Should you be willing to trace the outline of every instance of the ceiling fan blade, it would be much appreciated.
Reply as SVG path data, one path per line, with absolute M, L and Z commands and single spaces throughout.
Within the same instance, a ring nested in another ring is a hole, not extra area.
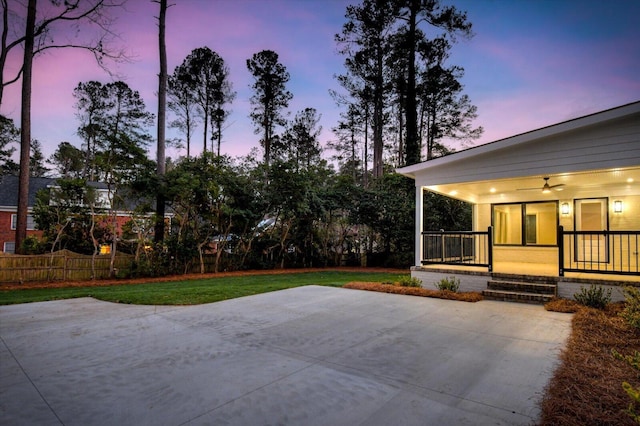
M 558 188 L 565 186 L 565 184 L 560 184 L 552 185 L 548 185 L 549 177 L 545 177 L 544 180 L 544 184 L 542 187 L 522 188 L 518 188 L 515 190 L 521 191 L 542 190 L 543 193 L 548 193 L 551 189 Z M 557 191 L 561 191 L 561 189 L 556 189 Z

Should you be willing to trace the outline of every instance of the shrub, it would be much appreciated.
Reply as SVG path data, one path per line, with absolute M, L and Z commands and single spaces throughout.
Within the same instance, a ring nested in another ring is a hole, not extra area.
M 629 405 L 626 411 L 629 416 L 638 424 L 640 424 L 640 414 L 636 409 L 635 403 L 640 403 L 640 388 L 635 388 L 630 384 L 625 381 L 621 384 L 623 388 L 632 401 Z M 640 372 L 640 352 L 634 351 L 634 356 L 627 355 L 625 356 L 621 354 L 614 349 L 612 349 L 612 355 L 617 359 L 625 361 L 625 362 L 636 370 Z
M 408 276 L 404 276 L 399 279 L 399 285 L 403 287 L 421 287 L 422 285 L 422 281 L 417 278 Z
M 587 289 L 582 286 L 580 292 L 574 294 L 574 299 L 579 303 L 586 306 L 598 309 L 604 309 L 611 300 L 611 289 L 605 290 L 603 287 L 593 284 Z
M 457 293 L 459 289 L 460 284 L 460 280 L 453 276 L 449 278 L 444 278 L 434 284 L 439 290 L 443 291 L 445 290 Z
M 624 292 L 626 301 L 624 310 L 620 314 L 621 317 L 626 320 L 629 325 L 635 328 L 640 329 L 640 289 L 633 287 L 628 287 L 624 288 Z

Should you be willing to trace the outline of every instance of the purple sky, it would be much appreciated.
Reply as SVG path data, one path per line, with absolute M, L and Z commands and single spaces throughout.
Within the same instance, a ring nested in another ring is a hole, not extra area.
M 442 0 L 467 11 L 475 34 L 472 40 L 459 40 L 448 63 L 463 66 L 465 91 L 478 108 L 478 118 L 474 124 L 484 126 L 485 133 L 476 144 L 485 143 L 598 111 L 640 100 L 640 0 L 618 0 L 610 3 L 599 0 Z M 196 47 L 208 46 L 226 60 L 237 96 L 223 138 L 222 152 L 234 156 L 245 155 L 259 143 L 248 116 L 251 78 L 245 60 L 263 49 L 276 50 L 291 76 L 288 88 L 294 96 L 290 106 L 291 115 L 307 107 L 315 107 L 322 116 L 322 143 L 334 138 L 330 130 L 336 123 L 339 111 L 327 91 L 339 88 L 333 76 L 343 72 L 344 57 L 337 55 L 333 35 L 341 30 L 346 6 L 357 0 L 172 0 L 167 17 L 167 42 L 169 73 Z M 92 56 L 84 52 L 68 49 L 54 51 L 37 57 L 34 62 L 32 113 L 32 136 L 43 144 L 45 156 L 49 156 L 61 141 L 68 141 L 79 147 L 81 143 L 76 134 L 78 123 L 75 117 L 73 90 L 79 82 L 98 80 L 106 84 L 111 78 L 95 64 Z M 150 112 L 157 113 L 156 99 L 158 66 L 157 25 L 158 5 L 150 0 L 129 0 L 126 11 L 120 11 L 116 28 L 134 61 L 112 67 L 132 89 L 140 92 Z M 19 83 L 6 88 L 0 112 L 20 123 Z M 192 154 L 202 151 L 202 136 L 199 128 L 192 142 Z M 21 60 L 20 54 L 9 58 L 9 69 Z M 167 154 L 174 157 L 185 153 L 169 150 Z

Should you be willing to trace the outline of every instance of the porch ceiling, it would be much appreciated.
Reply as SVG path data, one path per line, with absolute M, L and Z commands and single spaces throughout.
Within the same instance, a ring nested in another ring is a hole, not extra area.
M 640 166 L 631 168 L 617 168 L 569 173 L 542 175 L 534 175 L 526 177 L 457 183 L 427 186 L 427 190 L 471 203 L 496 203 L 550 200 L 632 195 L 640 195 Z M 542 188 L 544 184 L 544 177 L 549 177 L 549 185 L 564 185 L 553 189 L 547 194 L 542 193 Z

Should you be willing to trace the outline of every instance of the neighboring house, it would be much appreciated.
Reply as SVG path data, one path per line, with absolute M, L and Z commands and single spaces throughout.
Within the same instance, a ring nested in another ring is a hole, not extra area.
M 0 178 L 0 252 L 7 253 L 15 253 L 15 236 L 17 211 L 18 185 L 18 176 L 7 175 Z M 56 188 L 56 179 L 52 178 L 46 178 L 30 177 L 29 182 L 27 228 L 27 236 L 34 236 L 41 237 L 43 232 L 36 229 L 36 223 L 31 215 L 32 209 L 36 202 L 36 196 L 37 192 L 43 189 L 52 188 Z M 97 197 L 103 208 L 109 208 L 109 201 L 107 185 L 103 183 L 91 182 L 90 185 L 97 189 Z M 119 230 L 130 218 L 129 212 L 117 212 L 117 219 Z
M 416 180 L 416 251 L 412 275 L 427 280 L 455 274 L 467 290 L 483 290 L 486 296 L 502 299 L 542 300 L 526 292 L 545 292 L 544 286 L 530 283 L 545 284 L 552 294 L 570 297 L 584 285 L 596 283 L 614 288 L 614 299 L 621 299 L 620 285 L 640 282 L 640 101 L 461 151 L 444 157 L 398 169 L 399 173 Z M 424 228 L 423 191 L 429 191 L 472 204 L 473 231 L 469 232 L 453 232 Z
M 17 218 L 18 190 L 18 177 L 11 175 L 0 176 L 0 251 L 6 253 L 15 253 L 15 238 Z M 28 200 L 27 236 L 33 236 L 42 237 L 42 231 L 36 230 L 36 225 L 31 214 L 32 208 L 35 204 L 36 198 L 36 194 L 39 190 L 47 188 L 54 180 L 49 178 L 39 178 L 31 177 L 30 180 Z

